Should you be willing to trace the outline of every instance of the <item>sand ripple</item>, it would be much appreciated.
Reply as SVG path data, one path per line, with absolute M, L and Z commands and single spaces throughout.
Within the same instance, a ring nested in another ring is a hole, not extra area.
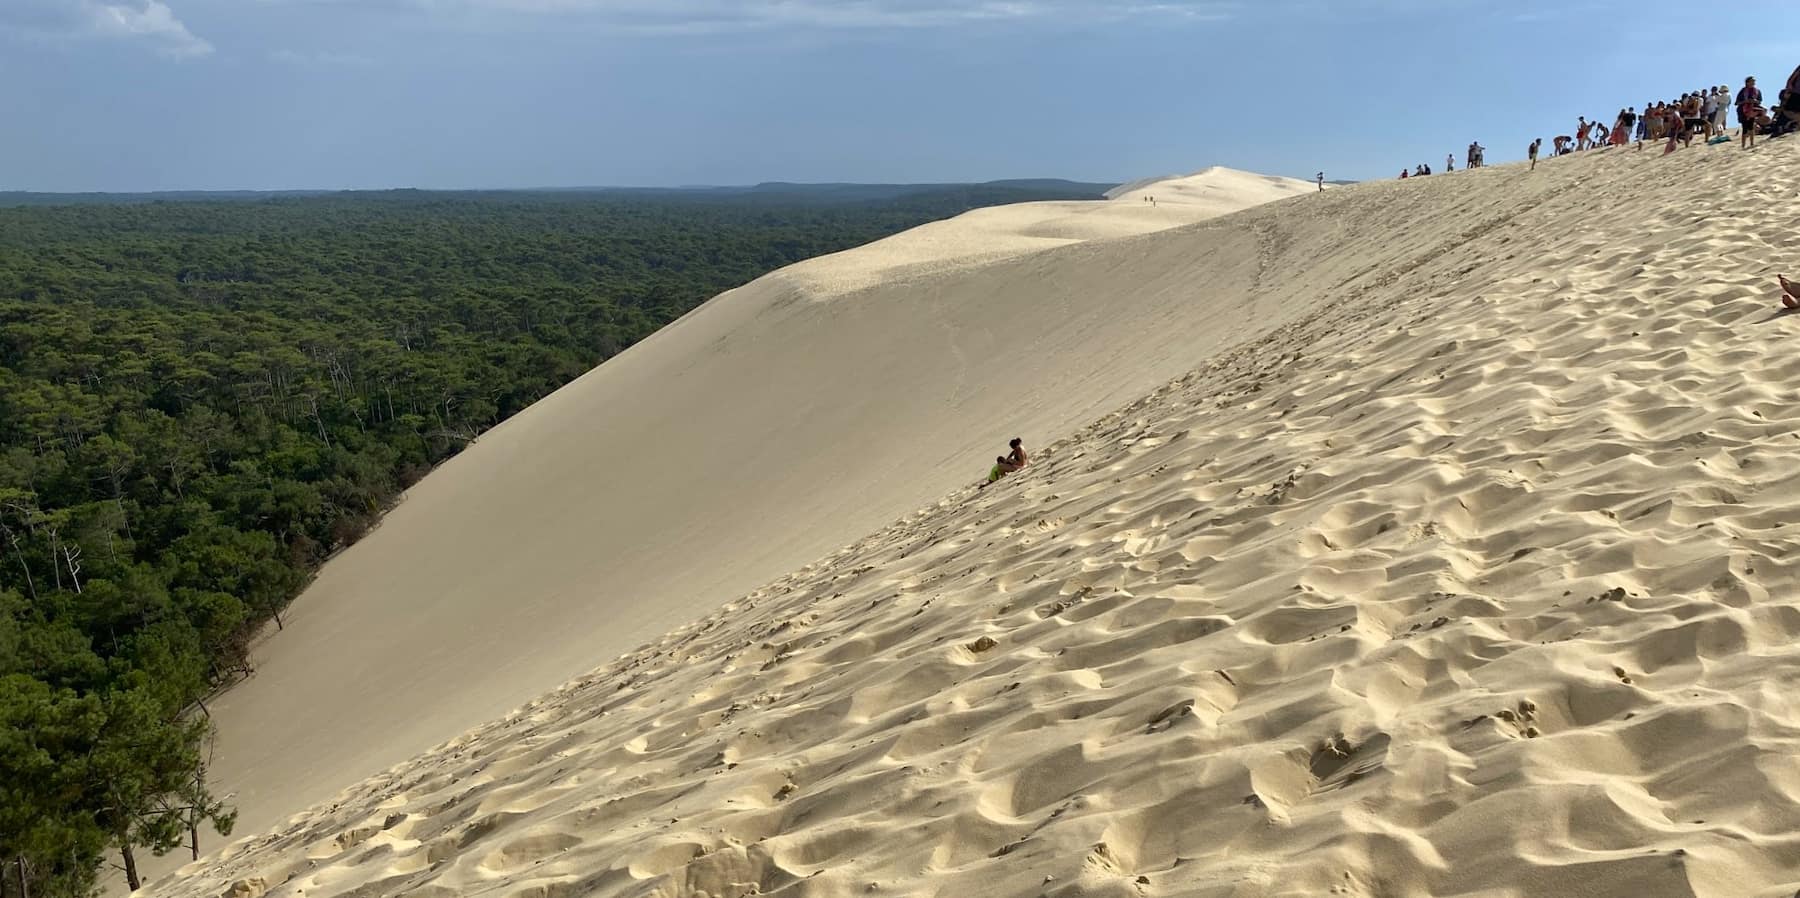
M 990 491 L 959 493 L 425 756 L 373 779 L 161 887 L 160 894 L 607 896 L 1315 896 L 1790 896 L 1800 884 L 1800 602 L 1792 544 L 1800 523 L 1797 318 L 1774 317 L 1769 264 L 1800 265 L 1792 197 L 1800 187 L 1800 154 L 1781 144 L 1750 153 L 1692 150 L 1671 158 L 1617 151 L 1449 178 L 1356 187 L 1231 218 L 1275 238 L 1302 201 L 1315 222 L 1378 203 L 1390 225 L 1381 235 L 1330 234 L 1286 253 L 1369 254 L 1321 312 L 1229 352 L 1043 452 L 1034 468 Z M 1204 253 L 1212 230 L 1176 235 Z

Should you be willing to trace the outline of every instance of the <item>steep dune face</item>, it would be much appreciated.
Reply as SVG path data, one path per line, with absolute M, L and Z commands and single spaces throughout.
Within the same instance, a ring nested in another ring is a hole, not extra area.
M 1036 446 L 1186 369 L 1213 349 L 1301 311 L 1249 289 L 1258 271 L 1259 236 L 1239 226 L 1208 237 L 1109 240 L 966 264 L 846 292 L 823 281 L 891 268 L 881 244 L 762 279 L 715 300 L 503 425 L 417 486 L 376 532 L 329 564 L 294 608 L 288 627 L 259 651 L 257 677 L 225 694 L 212 710 L 220 730 L 214 779 L 239 804 L 243 831 L 254 831 L 495 715 L 981 475 L 1014 434 Z M 1189 304 L 1215 279 L 1245 285 L 1236 302 L 1198 313 Z M 982 234 L 966 230 L 954 248 L 980 247 Z M 1233 248 L 1213 256 L 1194 252 L 1202 245 Z
M 1127 379 L 1110 366 L 1190 365 L 1191 371 L 1041 452 L 1033 467 L 980 494 L 966 488 L 447 745 L 396 767 L 165 885 L 163 894 L 613 896 L 1225 896 L 1408 895 L 1776 896 L 1800 888 L 1800 646 L 1800 570 L 1790 552 L 1800 511 L 1793 343 L 1800 318 L 1774 314 L 1771 262 L 1800 263 L 1795 211 L 1762 198 L 1800 190 L 1800 156 L 1787 146 L 1757 152 L 1603 153 L 1414 182 L 1363 185 L 1147 238 L 1038 255 L 987 287 L 1021 282 L 1076 324 L 1035 338 L 1046 353 L 1087 353 L 1088 378 L 1045 368 L 1003 408 L 1048 421 L 1062 394 Z M 1013 326 L 927 291 L 909 312 L 943 314 L 964 335 Z M 797 313 L 848 315 L 854 303 L 757 306 L 789 332 Z M 858 498 L 807 494 L 797 509 L 854 519 Z M 955 378 L 883 357 L 873 366 L 944 388 Z M 1077 314 L 1088 291 L 1105 293 L 1106 314 Z M 935 396 L 934 414 L 980 395 Z M 728 339 L 709 358 L 752 352 Z

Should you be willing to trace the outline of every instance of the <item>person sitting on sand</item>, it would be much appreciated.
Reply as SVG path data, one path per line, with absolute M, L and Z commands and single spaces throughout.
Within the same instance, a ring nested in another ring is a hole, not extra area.
M 1788 80 L 1782 95 L 1780 109 L 1787 117 L 1790 122 L 1800 121 L 1800 66 L 1797 66 Z
M 997 481 L 1008 474 L 1013 473 L 1029 465 L 1029 456 L 1022 447 L 1022 438 L 1013 438 L 1009 443 L 1011 451 L 1008 455 L 996 457 L 994 466 L 990 470 L 987 480 L 978 486 L 983 488 Z
M 977 487 L 981 489 L 996 482 L 1010 472 L 1010 466 L 1005 456 L 998 456 L 986 480 Z

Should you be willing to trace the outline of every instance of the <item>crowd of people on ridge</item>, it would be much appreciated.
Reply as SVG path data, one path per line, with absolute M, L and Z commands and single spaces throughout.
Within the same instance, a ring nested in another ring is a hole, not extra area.
M 1634 106 L 1621 109 L 1610 125 L 1580 116 L 1574 134 L 1553 137 L 1553 155 L 1561 156 L 1591 149 L 1622 146 L 1636 139 L 1640 150 L 1645 142 L 1666 140 L 1664 154 L 1690 144 L 1697 134 L 1710 144 L 1729 142 L 1729 114 L 1736 111 L 1740 144 L 1746 148 L 1753 147 L 1757 136 L 1779 137 L 1800 130 L 1800 67 L 1795 67 L 1772 108 L 1764 105 L 1764 97 L 1754 77 L 1748 77 L 1735 95 L 1724 85 L 1685 93 L 1679 99 L 1646 104 L 1641 115 Z M 1028 457 L 1019 438 L 1010 440 L 1010 454 L 997 457 L 985 481 L 979 485 L 982 489 L 1027 466 Z M 1800 310 L 1800 284 L 1780 275 L 1781 303 L 1790 310 Z M 1483 168 L 1485 149 L 1477 142 L 1469 143 L 1464 162 L 1466 169 Z M 1423 162 L 1411 170 L 1402 169 L 1399 178 L 1428 176 L 1434 171 Z M 1537 137 L 1528 147 L 1527 159 L 1535 170 L 1543 140 Z M 1447 154 L 1444 172 L 1455 172 L 1455 154 Z M 1324 173 L 1317 174 L 1318 190 L 1324 191 Z
M 1664 154 L 1691 143 L 1697 135 L 1710 145 L 1730 141 L 1730 121 L 1735 112 L 1740 146 L 1752 149 L 1758 136 L 1779 137 L 1800 130 L 1800 66 L 1796 68 L 1779 91 L 1774 105 L 1767 105 L 1754 77 L 1749 77 L 1736 93 L 1724 85 L 1689 92 L 1674 100 L 1646 103 L 1642 114 L 1634 106 L 1621 109 L 1610 124 L 1580 116 L 1573 134 L 1558 135 L 1552 139 L 1552 155 L 1560 156 L 1591 149 L 1624 145 L 1635 139 L 1641 148 L 1645 142 L 1665 141 Z M 1481 168 L 1483 147 L 1471 142 L 1465 167 Z M 1422 164 L 1400 173 L 1402 179 L 1433 174 L 1429 165 Z M 1534 140 L 1527 150 L 1528 159 L 1534 169 L 1542 146 L 1542 138 Z M 1446 157 L 1445 171 L 1455 171 L 1454 154 Z
M 1465 160 L 1465 168 L 1471 170 L 1483 167 L 1485 163 L 1485 148 L 1477 142 L 1471 142 L 1466 151 Z M 1402 170 L 1400 178 L 1429 176 L 1434 172 L 1428 164 L 1421 163 L 1412 170 Z M 1445 172 L 1455 172 L 1454 154 L 1447 154 L 1445 162 Z

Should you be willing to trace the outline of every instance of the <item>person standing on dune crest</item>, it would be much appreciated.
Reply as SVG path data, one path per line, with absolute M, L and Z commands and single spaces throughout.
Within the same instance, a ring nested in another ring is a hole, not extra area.
M 1755 136 L 1762 105 L 1762 95 L 1756 84 L 1755 77 L 1747 77 L 1744 86 L 1738 93 L 1735 99 L 1740 127 L 1740 147 L 1746 149 L 1754 147 Z

